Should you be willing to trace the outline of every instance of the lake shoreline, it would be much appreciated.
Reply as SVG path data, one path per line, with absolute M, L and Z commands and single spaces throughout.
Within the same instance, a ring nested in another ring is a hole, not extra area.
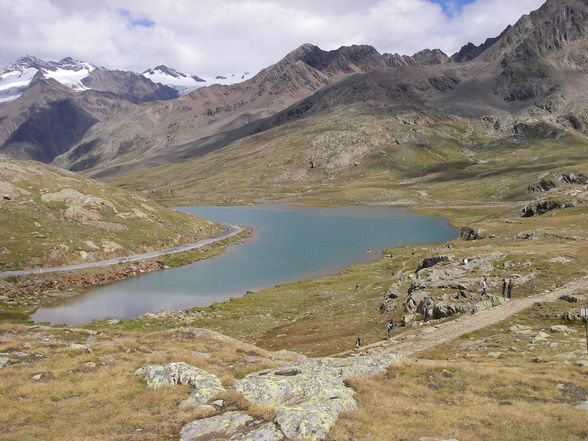
M 382 258 L 382 251 L 396 246 L 426 244 L 455 239 L 458 235 L 445 218 L 424 216 L 390 206 L 357 206 L 317 208 L 313 207 L 298 207 L 275 204 L 264 204 L 251 207 L 194 207 L 195 212 L 185 211 L 190 214 L 226 223 L 249 223 L 262 232 L 264 227 L 242 216 L 242 209 L 255 212 L 257 216 L 270 219 L 279 218 L 280 234 L 273 230 L 263 234 L 264 247 L 271 246 L 273 251 L 263 249 L 262 255 L 244 256 L 233 265 L 238 268 L 246 260 L 249 269 L 235 272 L 233 266 L 225 267 L 225 274 L 230 274 L 235 281 L 230 288 L 225 288 L 226 282 L 222 281 L 220 291 L 208 292 L 209 281 L 198 278 L 195 287 L 202 288 L 186 301 L 185 295 L 173 305 L 174 287 L 176 283 L 182 283 L 185 274 L 200 273 L 201 264 L 181 272 L 167 273 L 155 277 L 151 275 L 136 282 L 120 284 L 115 288 L 79 292 L 90 296 L 77 301 L 75 306 L 68 301 L 63 313 L 43 310 L 35 320 L 57 323 L 84 323 L 105 318 L 128 319 L 150 312 L 200 307 L 242 296 L 248 291 L 261 291 L 277 285 L 306 281 L 338 274 L 356 265 L 372 263 Z M 91 298 L 122 289 L 131 293 L 114 296 L 111 303 L 112 312 L 106 312 L 97 299 Z M 227 219 L 196 211 L 200 209 L 211 210 L 229 210 L 234 218 Z M 336 239 L 329 239 L 340 228 L 336 225 L 341 223 L 351 230 Z M 304 255 L 301 269 L 298 261 L 287 263 L 289 258 L 297 253 Z M 165 299 L 153 300 L 152 290 L 166 293 Z M 72 310 L 77 309 L 86 318 L 72 319 Z M 87 311 L 103 311 L 91 317 L 89 313 L 81 311 L 84 304 Z M 281 242 L 289 237 L 295 237 L 296 247 L 290 242 Z M 260 280 L 258 273 L 270 273 L 269 280 L 264 274 Z M 138 292 L 142 303 L 135 307 Z M 219 265 L 204 264 L 209 270 Z M 161 277 L 173 285 L 161 284 Z M 347 250 L 350 246 L 354 251 L 351 256 Z M 318 250 L 313 243 L 322 243 Z M 207 293 L 204 297 L 197 293 L 203 291 Z M 132 302 L 126 299 L 130 294 L 133 298 Z M 139 313 L 128 313 L 137 308 Z M 241 253 L 237 247 L 232 253 Z M 269 255 L 271 261 L 262 261 Z M 249 246 L 256 247 L 255 240 Z M 338 245 L 333 248 L 333 240 Z M 310 256 L 312 262 L 306 262 Z

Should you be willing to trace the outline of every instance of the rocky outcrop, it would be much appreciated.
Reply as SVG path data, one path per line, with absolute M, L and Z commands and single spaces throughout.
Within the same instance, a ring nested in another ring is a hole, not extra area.
M 76 190 L 69 188 L 65 188 L 55 193 L 46 193 L 41 196 L 41 201 L 47 204 L 56 203 L 65 203 L 67 207 L 63 215 L 63 219 L 67 221 L 73 221 L 83 223 L 99 222 L 102 218 L 100 212 L 107 208 L 109 208 L 116 212 L 116 207 L 111 203 L 102 198 L 85 195 Z
M 0 181 L 0 200 L 8 201 L 13 200 L 21 196 L 28 195 L 29 193 L 28 191 L 21 188 L 10 183 L 11 182 Z
M 556 183 L 549 179 L 542 179 L 537 183 L 528 185 L 528 193 L 540 193 L 548 191 L 553 188 L 554 188 L 558 187 Z
M 227 411 L 222 414 L 194 421 L 185 425 L 181 432 L 181 441 L 208 441 L 214 439 L 225 439 L 233 441 L 278 441 L 284 437 L 299 439 L 323 440 L 341 412 L 353 409 L 357 404 L 354 398 L 354 391 L 346 385 L 345 380 L 356 377 L 370 376 L 385 371 L 390 364 L 405 359 L 399 354 L 376 354 L 343 359 L 327 358 L 303 359 L 294 362 L 284 363 L 282 367 L 254 372 L 235 382 L 233 388 L 252 403 L 275 408 L 277 412 L 273 422 L 256 419 L 246 413 L 238 411 Z M 213 396 L 226 391 L 214 375 L 187 364 L 179 362 L 165 365 L 149 365 L 135 371 L 135 375 L 144 375 L 149 386 L 155 388 L 171 386 L 177 384 L 191 384 L 196 390 L 182 404 L 206 405 Z M 181 328 L 188 332 L 207 331 L 194 328 Z M 212 332 L 210 336 L 225 336 Z
M 245 413 L 236 411 L 224 412 L 224 414 L 194 421 L 184 426 L 181 431 L 180 437 L 181 441 L 207 441 L 215 439 L 219 439 L 235 441 L 278 441 L 284 438 L 283 433 L 272 423 L 265 423 L 254 419 Z
M 582 172 L 570 172 L 568 173 L 562 173 L 560 176 L 561 181 L 567 184 L 578 185 L 588 185 L 588 175 Z
M 148 386 L 152 388 L 166 387 L 179 384 L 188 384 L 194 386 L 195 390 L 190 395 L 187 399 L 182 402 L 182 405 L 204 405 L 214 396 L 226 391 L 219 379 L 215 376 L 207 372 L 182 362 L 177 363 L 170 363 L 166 365 L 149 365 L 135 371 L 135 375 L 144 375 L 147 381 Z
M 440 255 L 438 256 L 434 256 L 423 259 L 417 268 L 415 272 L 417 272 L 423 269 L 432 267 L 437 264 L 443 262 L 449 262 L 451 256 L 444 255 Z
M 521 217 L 531 217 L 541 215 L 550 211 L 557 209 L 561 209 L 574 207 L 578 206 L 582 204 L 579 200 L 571 198 L 567 198 L 555 199 L 550 198 L 545 200 L 538 201 L 525 205 L 520 211 Z
M 482 229 L 476 229 L 472 227 L 466 226 L 465 226 L 461 228 L 461 230 L 460 235 L 462 240 L 468 241 L 475 240 L 480 240 L 486 238 L 486 231 Z
M 277 411 L 276 421 L 284 435 L 289 438 L 319 440 L 324 439 L 340 413 L 354 408 L 357 404 L 353 397 L 354 391 L 346 385 L 344 380 L 355 377 L 370 376 L 386 370 L 389 364 L 404 359 L 398 354 L 378 354 L 344 359 L 322 358 L 299 361 L 280 368 L 269 369 L 250 374 L 235 383 L 234 388 L 250 401 L 257 404 L 275 407 Z

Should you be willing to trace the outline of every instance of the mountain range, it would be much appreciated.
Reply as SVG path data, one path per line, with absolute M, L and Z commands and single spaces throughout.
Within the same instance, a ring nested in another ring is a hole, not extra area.
M 165 66 L 158 66 L 139 75 L 120 71 L 111 71 L 68 59 L 41 67 L 43 75 L 36 74 L 18 99 L 0 104 L 0 153 L 23 159 L 37 159 L 95 177 L 106 178 L 204 156 L 246 137 L 313 117 L 341 111 L 402 115 L 418 114 L 426 121 L 448 122 L 457 120 L 491 121 L 497 137 L 514 128 L 519 122 L 534 123 L 541 121 L 562 129 L 582 132 L 587 123 L 586 113 L 588 53 L 587 29 L 588 3 L 582 0 L 548 0 L 543 6 L 478 46 L 469 43 L 451 57 L 438 50 L 425 49 L 411 56 L 381 54 L 371 46 L 350 46 L 327 52 L 311 44 L 303 45 L 249 79 L 235 84 L 205 86 L 189 91 L 193 85 L 206 84 L 201 78 L 183 74 Z M 55 72 L 70 64 L 78 69 L 67 87 L 57 81 Z M 173 87 L 153 83 L 147 78 L 163 81 Z M 412 136 L 413 142 L 419 143 L 418 136 Z

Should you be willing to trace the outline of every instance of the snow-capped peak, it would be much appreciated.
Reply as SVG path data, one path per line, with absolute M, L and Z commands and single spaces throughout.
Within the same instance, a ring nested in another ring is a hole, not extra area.
M 149 76 L 160 75 L 166 75 L 178 79 L 188 78 L 187 75 L 177 71 L 175 69 L 168 67 L 164 65 L 160 65 L 150 69 L 146 70 L 143 74 L 144 76 L 151 75 Z
M 29 85 L 35 75 L 40 72 L 47 78 L 52 78 L 64 85 L 78 91 L 87 89 L 82 82 L 96 67 L 90 63 L 67 57 L 59 61 L 45 61 L 33 56 L 27 55 L 18 59 L 13 63 L 0 67 L 0 102 L 13 100 L 19 97 L 22 93 Z
M 150 69 L 145 70 L 142 75 L 154 82 L 163 84 L 176 89 L 182 95 L 186 94 L 193 90 L 202 87 L 216 84 L 229 85 L 244 81 L 251 76 L 249 72 L 245 72 L 241 74 L 218 75 L 214 77 L 202 77 L 195 75 L 187 75 L 165 65 L 160 65 Z

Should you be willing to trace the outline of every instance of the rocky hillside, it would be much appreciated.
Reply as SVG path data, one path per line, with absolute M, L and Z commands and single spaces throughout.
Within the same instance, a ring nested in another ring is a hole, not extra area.
M 89 262 L 167 248 L 180 244 L 193 242 L 219 233 L 223 229 L 218 225 L 208 221 L 179 213 L 150 203 L 140 195 L 119 190 L 111 186 L 82 178 L 72 173 L 38 163 L 1 159 L 0 167 L 0 270 L 9 270 Z
M 534 124 L 541 120 L 558 127 L 581 131 L 586 124 L 586 111 L 582 103 L 588 89 L 588 77 L 583 70 L 580 56 L 588 45 L 584 38 L 588 6 L 581 1 L 565 0 L 563 10 L 559 1 L 549 0 L 539 9 L 480 46 L 469 44 L 451 58 L 437 50 L 424 50 L 410 57 L 379 53 L 370 46 L 343 47 L 335 51 L 325 51 L 307 43 L 250 80 L 234 86 L 204 88 L 173 102 L 149 106 L 122 118 L 111 119 L 97 125 L 72 149 L 57 159 L 55 164 L 98 177 L 107 177 L 209 154 L 247 136 L 300 120 L 308 121 L 320 114 L 338 113 L 350 118 L 360 107 L 383 118 L 390 113 L 409 116 L 416 111 L 425 119 L 451 121 L 457 117 L 474 119 L 478 125 L 491 118 L 500 133 L 500 124 L 515 125 L 515 118 L 526 124 Z M 145 130 L 142 121 L 154 121 L 153 126 Z M 406 139 L 405 129 L 397 134 Z
M 233 141 L 260 130 L 259 122 L 297 102 L 314 94 L 325 86 L 351 74 L 368 72 L 403 65 L 425 65 L 442 63 L 448 58 L 439 51 L 423 51 L 411 57 L 386 54 L 379 54 L 372 46 L 351 46 L 332 51 L 324 51 L 313 45 L 305 44 L 292 52 L 279 62 L 263 70 L 251 79 L 235 85 L 203 87 L 177 100 L 145 106 L 129 114 L 121 115 L 98 124 L 73 148 L 55 161 L 57 165 L 99 177 L 123 173 L 131 169 L 145 168 L 160 164 L 179 161 L 221 148 Z M 147 119 L 153 123 L 148 126 L 142 124 Z

